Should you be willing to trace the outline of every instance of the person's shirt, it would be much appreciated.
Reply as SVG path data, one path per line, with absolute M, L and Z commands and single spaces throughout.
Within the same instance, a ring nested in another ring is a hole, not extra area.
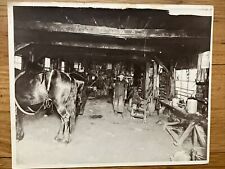
M 115 89 L 114 87 L 115 93 L 115 97 L 124 96 L 125 96 L 126 88 L 126 83 L 123 79 L 123 81 L 117 81 L 115 84 Z

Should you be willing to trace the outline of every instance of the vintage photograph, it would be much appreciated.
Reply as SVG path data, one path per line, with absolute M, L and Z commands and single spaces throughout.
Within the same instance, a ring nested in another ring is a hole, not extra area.
M 9 17 L 9 47 L 11 124 L 13 164 L 13 168 L 52 168 L 75 167 L 161 165 L 196 164 L 206 164 L 209 160 L 210 112 L 212 49 L 212 35 L 213 7 L 205 5 L 172 5 L 126 4 L 74 3 L 27 3 L 9 3 L 8 9 Z

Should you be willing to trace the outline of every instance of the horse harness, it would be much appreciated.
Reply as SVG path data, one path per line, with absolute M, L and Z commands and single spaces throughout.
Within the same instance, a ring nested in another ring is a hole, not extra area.
M 28 106 L 27 105 L 27 110 L 25 110 L 21 107 L 17 101 L 17 99 L 15 99 L 16 106 L 20 109 L 19 110 L 25 114 L 30 115 L 34 115 L 38 113 L 42 110 L 45 110 L 51 108 L 53 109 L 53 104 L 54 106 L 53 100 L 48 96 L 51 94 L 49 94 L 51 86 L 52 78 L 53 75 L 55 70 L 51 70 L 49 78 L 47 83 L 45 83 L 46 89 L 48 94 L 46 99 L 42 102 L 34 105 Z M 35 75 L 42 74 L 43 74 L 41 82 L 42 83 L 47 79 L 46 77 L 46 73 L 48 72 L 44 71 L 39 73 L 38 73 Z M 16 82 L 21 76 L 25 74 L 25 71 L 22 72 L 16 77 L 15 82 L 16 84 Z M 65 73 L 64 73 L 69 79 L 70 81 L 71 87 L 72 89 L 72 80 L 70 76 Z M 39 107 L 38 109 L 34 110 L 35 109 L 30 107 L 32 106 L 33 107 Z

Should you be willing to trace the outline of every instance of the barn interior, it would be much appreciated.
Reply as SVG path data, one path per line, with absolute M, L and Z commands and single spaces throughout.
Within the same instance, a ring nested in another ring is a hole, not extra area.
M 210 58 L 211 16 L 185 15 L 173 15 L 167 10 L 145 9 L 116 9 L 82 8 L 36 7 L 14 7 L 14 32 L 15 68 L 25 71 L 27 62 L 35 62 L 42 66 L 44 70 L 56 69 L 68 73 L 76 72 L 85 73 L 91 73 L 98 78 L 96 82 L 92 87 L 96 89 L 90 95 L 86 104 L 84 114 L 79 116 L 71 142 L 66 148 L 52 142 L 53 135 L 57 132 L 58 123 L 55 116 L 50 113 L 47 117 L 43 117 L 45 113 L 34 117 L 24 116 L 25 139 L 17 143 L 19 163 L 27 162 L 34 163 L 34 159 L 40 162 L 54 164 L 66 159 L 68 163 L 107 163 L 163 161 L 186 161 L 205 160 L 207 155 L 208 101 Z M 123 115 L 113 113 L 112 97 L 113 84 L 119 75 L 123 75 L 128 87 Z M 141 100 L 140 109 L 132 107 L 132 99 L 127 95 L 137 88 Z M 50 154 L 55 156 L 50 160 L 46 161 L 44 157 Z M 147 118 L 144 117 L 143 112 L 147 112 Z M 28 157 L 27 152 L 32 152 Z M 68 158 L 67 154 L 71 154 Z

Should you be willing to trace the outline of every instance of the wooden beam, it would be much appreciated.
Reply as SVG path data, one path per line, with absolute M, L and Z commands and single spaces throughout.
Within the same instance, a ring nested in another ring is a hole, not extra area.
M 33 43 L 32 44 L 18 51 L 16 51 L 16 55 L 23 55 L 25 58 L 28 54 L 30 50 L 31 51 L 32 50 L 36 58 L 34 59 L 38 60 L 43 57 L 60 58 L 71 61 L 72 60 L 77 60 L 75 59 L 81 60 L 84 58 L 88 58 L 96 60 L 109 60 L 113 62 L 116 61 L 123 61 L 134 60 L 133 56 L 136 56 L 141 57 L 137 60 L 140 61 L 145 62 L 146 58 L 142 57 L 143 55 L 140 51 L 140 53 L 124 51 L 120 50 L 115 53 L 114 54 L 115 50 L 107 50 L 88 48 L 80 48 L 68 46 L 64 46 L 48 45 Z M 146 52 L 146 56 L 150 56 L 151 54 Z
M 207 137 L 204 131 L 203 127 L 196 124 L 195 127 L 196 132 L 198 137 L 199 142 L 202 147 L 206 147 L 207 145 L 207 141 L 206 143 Z
M 99 49 L 103 49 L 116 50 L 135 51 L 144 52 L 154 52 L 156 51 L 152 48 L 150 48 L 148 47 L 149 48 L 142 46 L 144 47 L 132 46 L 123 46 L 115 44 L 104 44 L 98 43 L 98 44 L 82 42 L 52 42 L 49 44 L 57 46 L 78 47 L 87 48 Z M 44 44 L 43 42 L 42 44 Z
M 77 24 L 73 24 L 54 22 L 29 21 L 25 22 L 19 21 L 15 21 L 15 28 L 17 29 L 34 30 L 38 30 L 50 32 L 60 32 L 69 33 L 84 34 L 88 34 L 102 36 L 109 36 L 117 38 L 121 38 L 125 39 L 130 38 L 142 39 L 157 38 L 206 38 L 198 35 L 189 35 L 183 30 L 178 30 L 174 31 L 162 29 L 121 29 L 109 27 L 101 26 L 94 26 Z
M 172 127 L 168 126 L 165 127 L 165 128 L 167 131 L 172 137 L 174 141 L 174 143 L 178 143 L 176 142 L 180 139 L 179 138 L 178 134 L 174 132 Z
M 163 69 L 167 72 L 165 73 L 169 73 L 169 70 L 167 68 L 159 58 L 160 57 L 154 56 L 155 61 L 161 66 L 163 67 Z
M 182 145 L 184 141 L 190 134 L 195 126 L 195 122 L 190 122 L 189 126 L 188 126 L 179 139 L 175 144 L 175 145 L 180 146 Z
M 156 51 L 152 48 L 147 47 L 133 46 L 125 46 L 114 44 L 104 44 L 100 43 L 96 44 L 97 43 L 78 42 L 63 42 L 54 41 L 50 42 L 33 42 L 27 43 L 25 44 L 40 45 L 49 45 L 63 47 L 69 47 L 80 48 L 95 49 L 112 50 L 117 50 L 131 52 L 138 52 L 149 53 L 154 52 Z M 19 52 L 21 50 L 22 50 L 28 46 L 29 45 L 25 45 L 21 44 L 23 45 L 17 45 L 16 50 L 16 52 Z
M 23 49 L 28 46 L 32 44 L 32 42 L 28 43 L 23 43 L 16 45 L 14 51 L 15 49 L 15 53 L 16 52 L 20 50 Z

